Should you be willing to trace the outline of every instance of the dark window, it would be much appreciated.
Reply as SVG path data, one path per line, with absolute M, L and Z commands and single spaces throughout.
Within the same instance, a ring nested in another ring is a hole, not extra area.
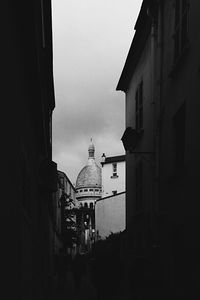
M 135 180 L 136 186 L 135 185 L 136 196 L 136 212 L 143 210 L 143 167 L 142 160 L 141 160 L 137 163 L 135 171 L 136 172 L 135 174 L 136 182 Z
M 113 169 L 113 175 L 112 176 L 116 177 L 117 175 L 117 163 L 113 163 L 112 165 Z
M 112 191 L 113 195 L 116 195 L 117 194 L 117 190 L 113 190 L 115 191 Z
M 175 0 L 175 19 L 174 38 L 174 63 L 176 63 L 176 62 L 182 54 L 186 47 L 188 42 L 188 15 L 189 7 L 188 0 Z
M 84 189 L 84 192 L 87 192 L 88 190 L 89 189 Z
M 82 190 L 81 188 L 80 192 L 84 191 Z
M 96 189 L 94 190 L 97 192 L 100 190 Z
M 143 81 L 141 81 L 136 90 L 135 99 L 135 121 L 136 131 L 140 131 L 143 127 Z
M 93 189 L 89 189 L 89 191 L 93 191 Z
M 90 208 L 93 209 L 93 203 L 90 203 Z
M 180 108 L 175 115 L 173 119 L 174 139 L 174 163 L 175 171 L 177 171 L 183 168 L 184 164 L 185 148 L 185 102 Z
M 84 203 L 84 207 L 87 208 L 88 206 L 88 204 L 86 203 Z

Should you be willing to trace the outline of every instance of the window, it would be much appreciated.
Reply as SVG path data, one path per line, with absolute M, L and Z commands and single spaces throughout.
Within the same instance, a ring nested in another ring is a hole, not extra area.
M 118 177 L 117 174 L 117 163 L 113 163 L 112 166 L 113 172 L 112 177 Z
M 174 163 L 175 171 L 178 171 L 182 169 L 184 165 L 185 147 L 185 103 L 182 104 L 182 105 L 175 115 L 173 119 L 174 139 Z
M 86 208 L 88 208 L 88 205 L 85 201 L 84 206 Z
M 88 190 L 89 189 L 84 189 L 84 192 L 87 192 Z
M 175 19 L 174 38 L 174 63 L 178 62 L 177 61 L 184 51 L 188 43 L 188 13 L 189 9 L 188 0 L 175 0 Z
M 93 192 L 93 189 L 89 189 L 89 191 Z
M 113 195 L 116 195 L 117 194 L 117 190 L 113 190 L 115 191 L 112 191 Z
M 90 203 L 89 207 L 90 205 L 90 209 L 93 209 L 93 203 Z
M 96 189 L 94 190 L 97 192 L 100 190 Z
M 84 191 L 82 190 L 81 188 L 80 192 Z
M 136 131 L 138 132 L 142 130 L 143 128 L 143 81 L 141 81 L 136 90 L 135 99 L 135 121 Z
M 139 211 L 143 210 L 143 167 L 142 160 L 141 160 L 137 163 L 135 171 L 135 177 L 136 179 L 135 184 L 136 184 L 135 188 L 136 194 L 136 212 L 141 212 Z

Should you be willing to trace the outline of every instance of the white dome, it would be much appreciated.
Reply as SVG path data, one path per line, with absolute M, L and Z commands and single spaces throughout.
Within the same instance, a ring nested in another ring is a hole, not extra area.
M 89 156 L 88 157 L 88 162 L 86 166 L 82 169 L 78 175 L 76 182 L 76 187 L 77 189 L 81 188 L 85 188 L 89 187 L 90 188 L 94 187 L 101 188 L 102 183 L 101 174 L 101 168 L 96 164 L 95 159 L 94 152 L 95 154 L 95 149 L 94 145 L 91 139 L 91 144 L 89 145 L 88 152 Z

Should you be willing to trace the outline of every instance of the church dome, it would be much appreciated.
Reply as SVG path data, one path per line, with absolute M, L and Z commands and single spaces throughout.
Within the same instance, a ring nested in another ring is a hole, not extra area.
M 80 172 L 77 178 L 76 184 L 76 188 L 87 187 L 101 187 L 101 170 L 99 166 L 94 162 L 94 163 L 85 166 Z
M 76 187 L 77 189 L 86 187 L 91 188 L 96 188 L 94 187 L 101 188 L 101 168 L 96 164 L 94 155 L 95 149 L 94 145 L 92 144 L 91 144 L 88 149 L 89 156 L 87 165 L 79 172 L 76 182 Z

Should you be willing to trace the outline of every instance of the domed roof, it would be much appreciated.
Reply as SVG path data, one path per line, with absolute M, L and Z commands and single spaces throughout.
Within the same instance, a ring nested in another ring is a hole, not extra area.
M 94 163 L 90 165 L 86 165 L 80 172 L 77 178 L 76 183 L 76 188 L 85 187 L 101 187 L 101 170 L 99 166 L 94 162 Z
M 95 149 L 93 144 L 92 143 L 89 147 L 88 152 L 89 152 L 89 156 L 87 165 L 79 172 L 76 182 L 76 188 L 87 187 L 101 187 L 101 168 L 96 164 L 94 156 Z

